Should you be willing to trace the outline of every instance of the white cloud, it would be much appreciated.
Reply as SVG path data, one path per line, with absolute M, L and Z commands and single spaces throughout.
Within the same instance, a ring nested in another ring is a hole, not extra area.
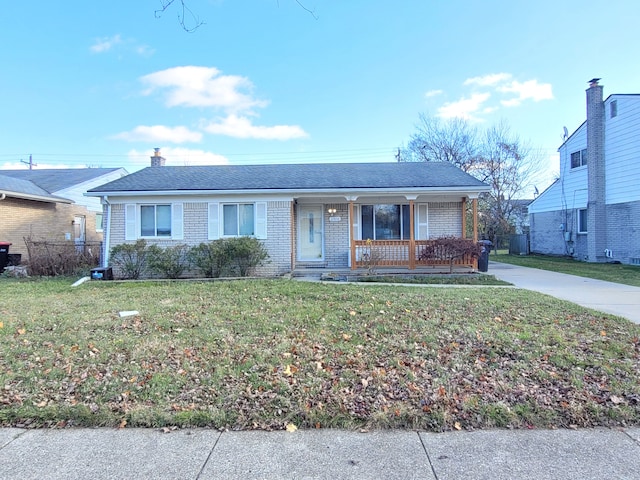
M 446 103 L 441 107 L 438 110 L 437 116 L 443 118 L 460 118 L 468 120 L 480 120 L 473 115 L 473 114 L 479 111 L 483 105 L 492 95 L 488 93 L 474 93 L 468 98 L 462 98 L 455 102 Z
M 101 53 L 106 52 L 110 50 L 115 46 L 122 43 L 121 35 L 117 34 L 110 37 L 104 37 L 97 39 L 95 43 L 89 49 L 94 53 Z
M 536 102 L 553 99 L 552 86 L 548 83 L 538 83 L 536 79 L 523 82 L 513 81 L 498 87 L 497 90 L 504 93 L 514 93 L 518 96 L 515 98 L 507 99 L 500 102 L 505 106 L 518 106 L 525 100 L 530 99 Z
M 169 127 L 161 125 L 147 126 L 136 126 L 132 131 L 124 132 L 114 135 L 113 138 L 132 142 L 178 143 L 193 142 L 200 142 L 202 139 L 202 133 L 192 131 L 183 126 L 173 127 Z
M 295 138 L 305 138 L 309 136 L 301 127 L 294 125 L 259 126 L 253 125 L 249 118 L 235 115 L 232 114 L 225 118 L 209 124 L 204 127 L 204 130 L 211 134 L 224 135 L 237 138 L 248 138 L 278 140 L 287 140 Z
M 250 112 L 255 107 L 264 107 L 269 103 L 253 97 L 252 92 L 254 87 L 251 81 L 246 77 L 231 75 L 222 75 L 220 70 L 213 67 L 187 66 L 175 67 L 143 76 L 140 80 L 149 87 L 143 94 L 147 95 L 161 89 L 166 91 L 166 105 L 170 107 L 178 106 L 193 107 L 212 107 L 222 109 L 229 113 L 244 112 Z
M 154 52 L 152 48 L 146 45 L 140 44 L 139 45 L 135 39 L 123 39 L 120 34 L 118 34 L 108 37 L 104 37 L 96 39 L 94 44 L 90 46 L 90 50 L 92 53 L 99 54 L 117 50 L 122 51 L 134 52 L 138 55 L 147 57 L 151 56 Z
M 184 166 L 207 165 L 224 165 L 229 164 L 229 160 L 222 155 L 198 149 L 178 148 L 173 148 L 170 147 L 161 149 L 161 156 L 165 158 L 166 162 L 165 166 Z M 151 157 L 154 153 L 141 152 L 135 149 L 128 152 L 131 163 L 138 167 L 143 167 L 150 166 Z
M 428 91 L 424 94 L 425 98 L 435 97 L 444 93 L 443 90 L 437 89 L 439 90 L 432 90 Z
M 464 85 L 492 86 L 499 84 L 511 79 L 512 75 L 508 73 L 498 73 L 496 74 L 490 74 L 483 76 L 473 77 L 465 80 Z

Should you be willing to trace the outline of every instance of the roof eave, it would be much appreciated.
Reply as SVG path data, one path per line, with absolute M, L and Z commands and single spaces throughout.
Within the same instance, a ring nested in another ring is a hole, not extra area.
M 190 196 L 213 195 L 235 195 L 278 194 L 288 194 L 294 196 L 303 194 L 348 195 L 352 193 L 360 195 L 367 194 L 386 194 L 447 193 L 477 194 L 491 191 L 489 186 L 450 186 L 446 187 L 420 187 L 398 188 L 347 188 L 325 189 L 247 189 L 225 190 L 140 190 L 118 191 L 95 191 L 85 192 L 84 196 L 99 197 L 107 196 L 111 197 L 150 196 L 176 196 L 185 195 Z
M 28 200 L 44 202 L 49 203 L 60 203 L 69 204 L 76 203 L 72 200 L 60 197 L 52 196 L 45 196 L 29 194 L 17 192 L 6 190 L 0 190 L 0 195 L 4 194 L 8 197 Z

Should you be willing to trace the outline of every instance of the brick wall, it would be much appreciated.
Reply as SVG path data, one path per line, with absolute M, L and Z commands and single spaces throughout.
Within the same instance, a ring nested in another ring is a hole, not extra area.
M 35 240 L 65 241 L 65 234 L 69 233 L 73 241 L 74 229 L 72 223 L 76 215 L 85 216 L 86 222 L 86 241 L 102 241 L 102 233 L 96 231 L 96 212 L 90 211 L 84 207 L 72 204 L 62 204 L 48 203 L 7 197 L 0 202 L 0 241 L 11 242 L 10 253 L 23 254 L 23 260 L 27 260 L 27 252 L 24 238 L 30 236 Z
M 349 225 L 348 204 L 327 204 L 325 210 L 325 259 L 328 268 L 344 268 L 349 266 L 348 262 L 350 246 L 349 241 Z M 331 215 L 326 212 L 327 208 L 332 208 L 336 209 L 336 213 Z M 341 219 L 338 221 L 330 221 L 331 216 Z
M 445 236 L 462 236 L 462 202 L 439 202 L 437 203 L 429 203 L 428 210 L 429 237 L 433 239 Z

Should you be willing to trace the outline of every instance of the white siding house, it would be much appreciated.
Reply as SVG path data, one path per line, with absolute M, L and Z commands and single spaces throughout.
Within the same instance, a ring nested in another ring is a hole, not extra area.
M 640 95 L 614 94 L 602 101 L 602 87 L 594 80 L 587 91 L 587 120 L 572 133 L 559 148 L 560 158 L 560 178 L 546 190 L 529 206 L 531 251 L 535 253 L 572 256 L 577 259 L 593 262 L 610 262 L 615 261 L 627 264 L 640 264 Z

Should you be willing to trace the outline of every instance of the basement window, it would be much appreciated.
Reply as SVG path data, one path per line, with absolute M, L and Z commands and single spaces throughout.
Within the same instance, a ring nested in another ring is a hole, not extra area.
M 584 234 L 588 232 L 588 220 L 587 209 L 581 209 L 579 210 L 578 211 L 578 233 Z

